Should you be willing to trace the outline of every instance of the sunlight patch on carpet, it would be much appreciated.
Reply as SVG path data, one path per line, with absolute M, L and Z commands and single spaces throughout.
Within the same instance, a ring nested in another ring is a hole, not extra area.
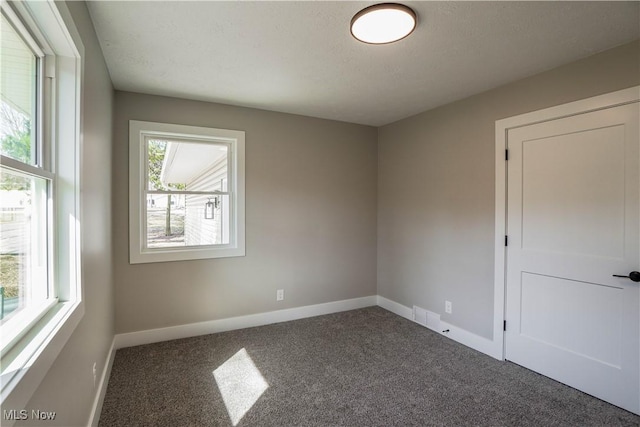
M 244 347 L 213 372 L 214 377 L 221 394 L 233 426 L 237 425 L 246 413 L 247 413 L 269 386 L 249 355 Z

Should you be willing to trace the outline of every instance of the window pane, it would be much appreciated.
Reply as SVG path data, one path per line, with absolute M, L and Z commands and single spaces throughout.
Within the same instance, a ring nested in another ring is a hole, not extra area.
M 0 169 L 0 284 L 2 288 L 0 306 L 0 315 L 3 323 L 21 310 L 44 302 L 50 296 L 47 278 L 47 180 L 26 176 L 1 168 Z
M 149 161 L 147 190 L 179 190 L 202 191 L 221 191 L 221 181 L 227 178 L 227 156 L 228 148 L 225 144 L 205 143 L 195 143 L 156 139 L 149 139 L 147 143 L 148 157 Z
M 30 164 L 36 164 L 35 135 L 36 85 L 37 58 L 6 18 L 2 15 L 0 54 L 0 152 L 5 156 Z
M 161 248 L 229 244 L 230 220 L 230 195 L 163 195 L 153 194 L 147 196 L 147 248 Z
M 184 230 L 185 218 L 185 195 L 159 195 L 155 194 L 147 196 L 147 248 L 154 248 L 177 247 L 185 246 Z
M 210 245 L 228 244 L 229 237 L 228 228 L 229 220 L 228 207 L 229 196 L 225 195 L 221 196 L 211 196 L 187 195 L 185 202 L 185 217 L 184 221 L 185 235 L 185 243 L 187 246 Z
M 210 245 L 228 243 L 228 217 L 229 195 L 171 195 L 149 194 L 147 198 L 147 248 L 161 248 Z M 147 144 L 148 164 L 148 190 L 158 190 L 209 191 L 227 191 L 227 145 L 208 143 L 196 143 L 159 139 L 148 139 Z

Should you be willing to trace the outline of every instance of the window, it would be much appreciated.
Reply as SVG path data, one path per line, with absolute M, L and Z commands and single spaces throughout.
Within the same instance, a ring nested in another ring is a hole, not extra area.
M 56 300 L 50 277 L 52 234 L 48 232 L 52 215 L 48 201 L 52 199 L 52 188 L 56 177 L 43 153 L 49 142 L 42 139 L 42 127 L 41 102 L 43 90 L 42 70 L 45 59 L 42 51 L 7 8 L 3 9 L 1 30 L 0 119 L 0 324 L 2 330 L 2 353 L 6 352 Z
M 84 314 L 80 278 L 79 170 L 81 61 L 83 48 L 65 5 L 51 1 L 1 2 L 0 75 L 0 349 L 1 399 L 3 406 L 17 408 L 24 407 Z
M 138 121 L 130 121 L 130 263 L 139 263 L 240 256 L 244 256 L 244 132 L 240 131 Z

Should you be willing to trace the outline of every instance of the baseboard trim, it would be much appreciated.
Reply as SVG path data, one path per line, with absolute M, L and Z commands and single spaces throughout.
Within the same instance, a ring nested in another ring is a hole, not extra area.
M 493 340 L 488 339 L 446 322 L 442 321 L 440 323 L 440 328 L 443 331 L 448 330 L 448 332 L 439 332 L 440 334 L 452 339 L 466 346 L 488 355 L 499 360 L 502 360 L 502 351 L 496 352 L 496 346 Z
M 407 319 L 413 321 L 413 310 L 410 308 L 381 296 L 377 295 L 377 305 L 391 312 Z
M 172 340 L 259 326 L 345 311 L 377 305 L 377 295 L 306 306 L 236 317 L 176 326 L 121 334 L 117 334 L 114 339 L 115 349 L 123 348 Z
M 116 340 L 114 335 L 111 345 L 100 379 L 98 386 L 98 393 L 97 393 L 92 406 L 92 410 L 87 425 L 93 427 L 97 427 L 98 425 L 110 376 L 114 361 L 116 348 L 115 347 Z
M 439 330 L 431 329 L 438 333 L 464 345 L 495 358 L 499 360 L 503 360 L 502 355 L 502 344 L 493 341 L 441 320 Z M 413 321 L 413 310 L 401 304 L 378 295 L 377 300 L 379 306 L 400 316 Z
M 172 340 L 271 324 L 362 308 L 376 305 L 402 317 L 413 321 L 413 309 L 379 295 L 370 296 L 307 306 L 209 321 L 169 327 L 119 334 L 115 335 L 112 351 L 123 348 Z M 460 343 L 502 361 L 502 344 L 478 335 L 441 320 L 438 333 Z M 111 355 L 111 364 L 114 355 Z M 443 333 L 444 329 L 449 332 Z

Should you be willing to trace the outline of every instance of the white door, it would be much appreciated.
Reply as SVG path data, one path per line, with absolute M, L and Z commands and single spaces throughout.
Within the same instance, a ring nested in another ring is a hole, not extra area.
M 640 283 L 613 275 L 626 275 L 640 268 L 639 204 L 640 200 L 638 102 L 512 129 L 507 134 L 509 157 L 507 164 L 507 226 L 508 234 L 507 261 L 505 354 L 507 359 L 635 413 L 640 413 Z

